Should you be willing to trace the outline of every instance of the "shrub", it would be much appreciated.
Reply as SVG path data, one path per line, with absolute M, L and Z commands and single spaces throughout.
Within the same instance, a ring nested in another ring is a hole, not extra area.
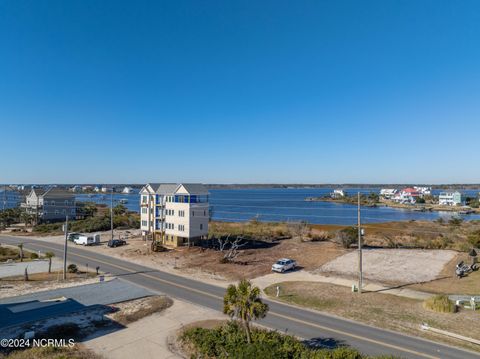
M 33 252 L 30 254 L 30 259 L 38 259 L 39 257 L 37 253 Z
M 348 248 L 357 241 L 358 237 L 357 229 L 354 227 L 348 227 L 343 229 L 338 232 L 337 233 L 334 239 L 335 242 L 341 245 L 345 248 Z
M 449 220 L 449 225 L 454 228 L 458 228 L 463 223 L 463 219 L 462 218 L 454 217 Z
M 425 308 L 436 312 L 447 313 L 455 313 L 457 310 L 456 305 L 449 299 L 447 295 L 437 295 L 432 297 L 425 300 L 423 304 Z
M 330 236 L 329 232 L 325 231 L 321 231 L 318 233 L 310 233 L 309 236 L 312 242 L 321 241 L 326 241 L 330 239 Z
M 278 332 L 255 328 L 252 328 L 252 343 L 248 344 L 246 341 L 246 336 L 244 331 L 236 321 L 230 321 L 224 325 L 211 329 L 200 328 L 196 327 L 185 330 L 181 335 L 180 339 L 182 343 L 188 350 L 193 353 L 192 357 L 221 358 L 266 358 L 264 359 L 289 358 L 330 359 L 360 359 L 364 358 L 360 353 L 353 349 L 346 347 L 342 347 L 335 349 L 313 349 L 308 347 L 294 337 L 289 335 L 285 335 Z
M 68 273 L 76 273 L 78 272 L 78 268 L 77 265 L 73 264 L 69 264 L 71 265 L 68 265 L 67 269 Z

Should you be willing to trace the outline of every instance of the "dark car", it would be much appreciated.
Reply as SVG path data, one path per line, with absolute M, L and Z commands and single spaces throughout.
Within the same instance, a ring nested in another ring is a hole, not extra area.
M 81 233 L 77 233 L 73 232 L 74 233 L 69 233 L 67 237 L 68 241 L 72 241 L 72 242 L 79 238 L 82 234 Z
M 109 246 L 107 247 L 112 247 L 112 248 L 125 245 L 127 244 L 125 240 L 117 239 L 112 239 L 114 240 L 109 240 L 107 245 Z

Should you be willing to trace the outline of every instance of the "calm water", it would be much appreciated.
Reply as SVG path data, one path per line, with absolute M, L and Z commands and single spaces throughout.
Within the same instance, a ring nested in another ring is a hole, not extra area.
M 330 193 L 333 189 L 306 189 L 250 189 L 228 190 L 210 190 L 210 202 L 213 220 L 230 221 L 245 221 L 255 218 L 262 221 L 306 221 L 317 224 L 339 224 L 346 225 L 356 223 L 357 209 L 355 205 L 324 202 L 307 202 L 303 200 L 307 197 L 323 196 Z M 417 212 L 409 210 L 380 207 L 375 208 L 361 207 L 363 223 L 370 222 L 404 221 L 411 220 L 434 220 L 440 217 L 447 219 L 452 216 L 452 212 Z M 139 212 L 139 194 L 126 195 L 122 194 L 114 194 L 114 204 L 118 204 L 121 199 L 129 201 L 124 205 L 130 210 Z M 77 200 L 95 202 L 110 205 L 110 195 L 95 195 L 91 197 L 87 195 L 77 195 Z M 346 188 L 347 193 L 355 193 L 359 191 L 363 193 L 378 192 L 379 188 L 365 189 Z M 464 219 L 480 219 L 480 215 L 465 215 Z M 475 191 L 465 191 L 466 195 L 474 196 L 479 193 Z M 433 193 L 438 194 L 439 190 Z

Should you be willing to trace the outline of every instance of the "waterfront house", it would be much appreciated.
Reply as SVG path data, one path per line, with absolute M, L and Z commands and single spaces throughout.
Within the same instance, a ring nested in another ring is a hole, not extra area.
M 439 205 L 457 206 L 464 205 L 465 203 L 465 199 L 462 193 L 458 191 L 448 191 L 444 192 L 441 192 L 439 196 Z
M 381 189 L 380 192 L 380 197 L 381 197 L 385 199 L 389 199 L 387 200 L 393 199 L 393 198 L 398 192 L 398 190 L 396 189 Z
M 336 189 L 331 193 L 331 197 L 335 199 L 337 198 L 341 198 L 345 197 L 345 191 L 344 193 L 343 189 Z
M 81 192 L 81 187 L 77 185 L 73 186 L 70 190 L 75 193 L 80 192 Z
M 103 193 L 108 193 L 115 192 L 115 188 L 113 187 L 106 186 L 102 186 L 100 191 Z
M 413 189 L 419 193 L 421 197 L 425 196 L 426 195 L 431 195 L 431 187 L 419 186 L 414 186 Z
M 393 197 L 393 201 L 403 204 L 415 204 L 417 200 L 421 195 L 418 191 L 413 188 L 405 188 L 400 191 Z
M 26 201 L 22 205 L 28 213 L 34 216 L 36 223 L 47 223 L 61 221 L 65 221 L 67 214 L 70 219 L 76 219 L 77 212 L 75 198 L 74 194 L 65 190 L 57 188 L 50 188 L 46 190 L 37 188 L 33 188 L 26 197 Z
M 143 236 L 159 242 L 166 247 L 175 247 L 196 244 L 202 240 L 207 238 L 208 233 L 209 211 L 209 198 L 208 191 L 204 185 L 200 184 L 169 184 L 151 183 L 144 186 L 140 192 L 141 224 L 141 230 Z
M 130 194 L 134 192 L 134 189 L 131 187 L 126 186 L 126 187 L 123 188 L 122 193 L 125 194 Z

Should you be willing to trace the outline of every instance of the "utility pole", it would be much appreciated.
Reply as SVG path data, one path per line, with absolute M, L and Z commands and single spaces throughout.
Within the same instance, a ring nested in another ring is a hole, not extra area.
M 65 227 L 65 237 L 63 263 L 63 280 L 66 280 L 67 268 L 67 253 L 68 235 L 68 215 L 66 216 Z
M 110 208 L 111 224 L 111 240 L 115 239 L 114 238 L 113 229 L 113 186 L 111 189 L 111 204 Z
M 358 285 L 358 293 L 362 293 L 363 278 L 362 267 L 362 243 L 361 222 L 360 201 L 360 192 L 358 192 L 358 207 L 357 211 L 358 217 L 358 224 L 357 222 L 358 230 L 358 260 L 359 258 L 358 267 L 359 272 Z

